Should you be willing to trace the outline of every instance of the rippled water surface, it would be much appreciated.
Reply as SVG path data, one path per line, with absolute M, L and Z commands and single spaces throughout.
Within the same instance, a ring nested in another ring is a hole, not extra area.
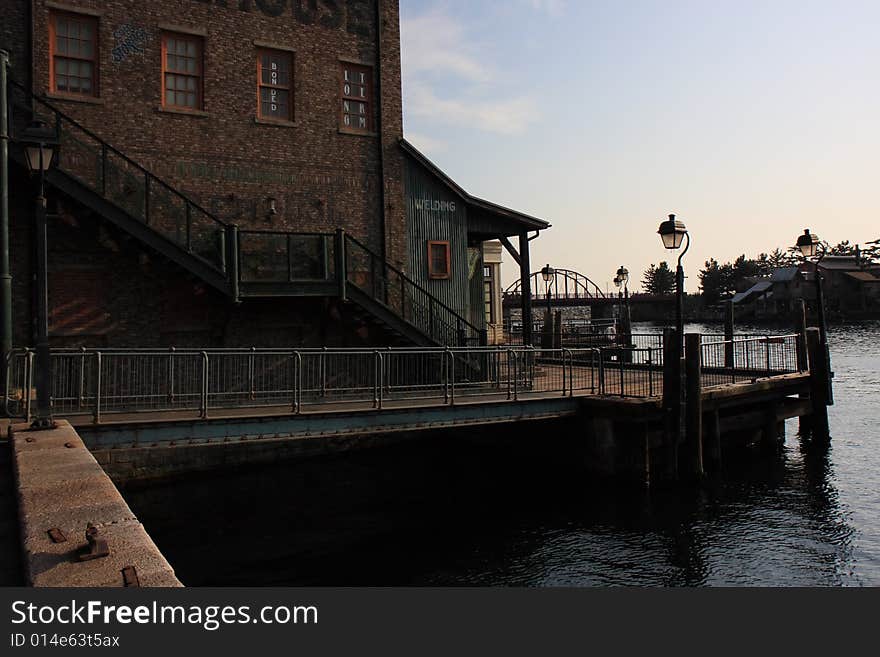
M 880 341 L 880 323 L 834 327 L 830 334 L 837 404 L 830 411 L 833 442 L 826 454 L 807 454 L 797 436 L 797 421 L 789 423 L 785 450 L 778 458 L 747 454 L 725 463 L 725 473 L 701 490 L 641 491 L 592 483 L 569 457 L 566 445 L 577 438 L 577 427 L 562 423 L 536 428 L 525 424 L 503 435 L 471 431 L 420 443 L 351 454 L 336 459 L 197 478 L 126 492 L 128 499 L 186 584 L 195 585 L 654 585 L 880 585 Z

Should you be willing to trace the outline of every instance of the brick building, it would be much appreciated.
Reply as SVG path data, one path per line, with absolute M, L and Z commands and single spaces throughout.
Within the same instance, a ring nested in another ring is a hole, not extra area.
M 55 346 L 267 346 L 459 343 L 486 339 L 482 244 L 499 238 L 527 272 L 529 234 L 547 228 L 548 223 L 470 196 L 403 139 L 398 0 L 1 0 L 0 48 L 10 52 L 12 134 L 9 219 L 14 345 L 31 344 L 33 308 L 33 188 L 17 141 L 35 117 L 56 128 L 58 160 L 48 175 L 50 337 Z M 521 256 L 509 240 L 518 236 Z

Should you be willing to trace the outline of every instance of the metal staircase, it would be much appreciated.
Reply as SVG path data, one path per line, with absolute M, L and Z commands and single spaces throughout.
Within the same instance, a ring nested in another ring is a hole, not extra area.
M 470 346 L 484 344 L 486 334 L 415 282 L 340 229 L 333 233 L 304 233 L 242 230 L 236 225 L 224 222 L 70 117 L 10 79 L 9 93 L 11 130 L 14 135 L 36 118 L 54 127 L 59 143 L 56 165 L 46 174 L 48 183 L 201 280 L 234 299 L 284 297 L 336 297 L 353 306 L 356 313 L 379 324 L 404 341 L 421 346 Z M 23 163 L 23 156 L 14 149 L 11 156 Z

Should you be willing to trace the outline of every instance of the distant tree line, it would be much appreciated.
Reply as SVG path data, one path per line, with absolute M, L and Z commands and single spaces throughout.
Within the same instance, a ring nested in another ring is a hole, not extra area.
M 748 258 L 743 254 L 733 262 L 720 263 L 713 258 L 705 262 L 699 273 L 701 295 L 704 305 L 712 305 L 750 287 L 756 279 L 769 277 L 775 269 L 796 266 L 801 260 L 800 254 L 794 246 L 785 251 L 776 249 L 770 253 L 760 253 L 757 258 Z M 675 292 L 675 273 L 664 260 L 657 265 L 653 264 L 643 273 L 642 286 L 646 293 L 657 295 L 669 295 Z M 827 243 L 821 243 L 820 248 L 826 255 L 843 256 L 856 256 L 857 249 L 864 263 L 877 263 L 880 259 L 880 239 L 866 243 L 865 247 L 858 247 L 846 240 L 832 246 Z

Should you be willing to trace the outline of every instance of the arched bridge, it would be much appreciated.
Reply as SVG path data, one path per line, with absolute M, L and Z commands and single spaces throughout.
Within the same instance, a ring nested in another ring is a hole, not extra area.
M 547 300 L 548 295 L 553 305 L 588 305 L 592 302 L 613 298 L 606 294 L 588 277 L 576 271 L 565 269 L 554 269 L 549 281 L 544 281 L 542 271 L 535 272 L 530 275 L 530 281 L 531 297 L 534 302 Z M 504 305 L 519 305 L 522 295 L 522 280 L 518 280 L 507 288 L 504 293 Z
M 555 269 L 549 281 L 545 282 L 541 271 L 534 272 L 529 276 L 532 306 L 545 308 L 549 299 L 550 305 L 555 308 L 578 307 L 591 307 L 594 311 L 594 317 L 602 317 L 611 316 L 613 307 L 620 302 L 617 289 L 607 294 L 590 278 L 579 272 L 567 269 Z M 646 318 L 651 319 L 661 319 L 666 316 L 674 301 L 673 296 L 659 296 L 648 294 L 629 294 L 630 305 L 642 307 Z M 518 280 L 505 290 L 503 296 L 503 305 L 506 310 L 518 308 L 522 305 L 522 280 Z

